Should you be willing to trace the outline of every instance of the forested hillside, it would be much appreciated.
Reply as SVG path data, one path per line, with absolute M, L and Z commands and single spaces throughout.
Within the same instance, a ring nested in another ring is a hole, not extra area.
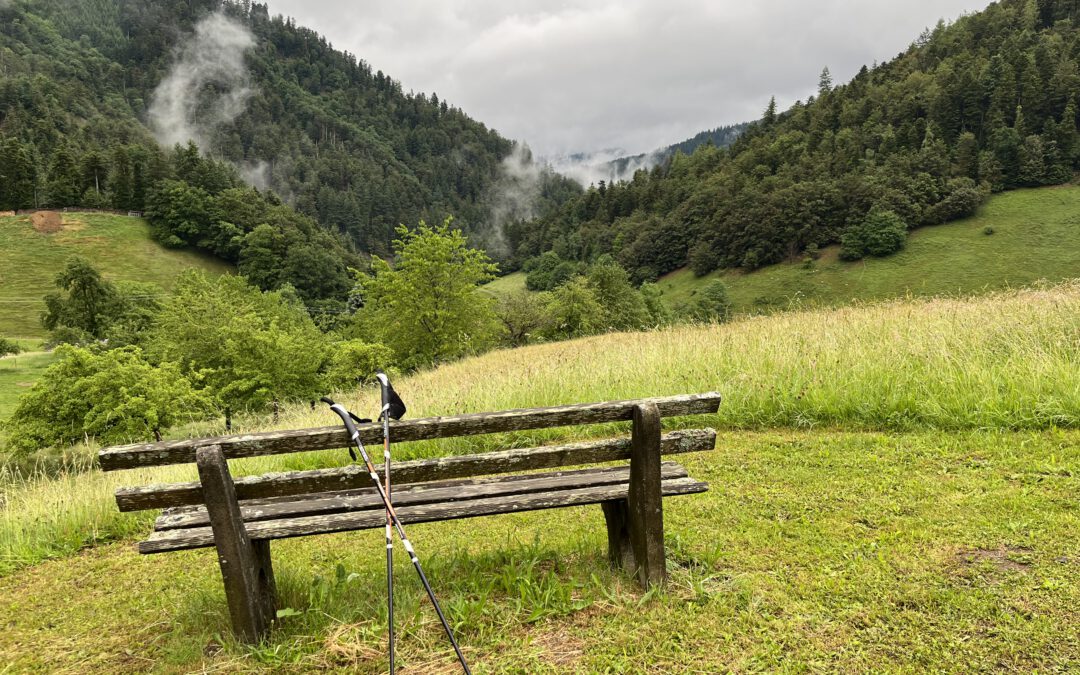
M 341 235 L 358 251 L 388 254 L 399 223 L 440 222 L 449 214 L 474 235 L 514 210 L 501 203 L 502 162 L 511 155 L 512 143 L 434 95 L 406 92 L 400 83 L 350 54 L 337 51 L 322 37 L 281 17 L 271 17 L 265 4 L 211 0 L 173 2 L 133 0 L 14 0 L 0 4 L 0 164 L 0 209 L 78 206 L 150 211 L 151 221 L 169 231 L 163 242 L 193 244 L 240 263 L 241 237 L 252 231 L 213 201 L 222 191 L 250 186 L 275 193 L 302 215 Z M 202 153 L 222 166 L 205 168 L 215 175 L 195 179 L 174 147 L 194 140 Z M 577 190 L 570 184 L 540 173 L 539 201 L 561 199 Z M 323 237 L 297 236 L 291 231 L 280 233 L 310 249 L 335 250 Z M 263 210 L 277 208 L 277 196 L 257 200 Z M 173 221 L 155 216 L 172 209 Z M 219 229 L 220 221 L 239 227 Z
M 750 123 L 731 124 L 700 132 L 693 137 L 650 153 L 617 158 L 608 163 L 614 176 L 623 176 L 633 167 L 648 162 L 660 163 L 668 160 L 678 152 L 690 155 L 700 147 L 711 144 L 718 148 L 726 148 L 731 146 L 748 127 Z
M 826 68 L 817 95 L 780 113 L 774 104 L 727 151 L 704 145 L 690 155 L 676 154 L 668 163 L 622 184 L 596 186 L 548 217 L 510 229 L 509 238 L 519 260 L 524 262 L 549 250 L 569 261 L 585 261 L 610 253 L 641 282 L 689 264 L 700 275 L 719 268 L 755 269 L 831 243 L 841 243 L 846 259 L 888 254 L 903 246 L 906 230 L 970 215 L 990 192 L 1066 182 L 1080 165 L 1080 143 L 1077 136 L 1077 95 L 1080 90 L 1079 6 L 1071 0 L 1002 0 L 983 11 L 924 32 L 906 51 L 887 63 L 863 68 L 851 82 L 835 87 Z

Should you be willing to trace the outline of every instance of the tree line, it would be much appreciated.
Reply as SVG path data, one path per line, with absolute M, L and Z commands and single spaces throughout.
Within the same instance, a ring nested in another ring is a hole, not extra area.
M 431 367 L 488 350 L 584 336 L 614 330 L 645 330 L 677 320 L 661 304 L 655 288 L 634 289 L 626 272 L 611 258 L 600 259 L 542 292 L 498 296 L 483 288 L 499 269 L 483 251 L 469 247 L 467 237 L 448 220 L 437 226 L 400 227 L 394 242 L 394 264 L 375 257 L 370 272 L 352 271 L 348 306 L 313 318 L 301 294 L 290 284 L 265 291 L 241 275 L 214 276 L 197 269 L 182 274 L 171 293 L 145 282 L 111 282 L 86 259 L 71 258 L 55 278 L 56 290 L 46 296 L 42 321 L 58 359 L 22 399 L 8 424 L 10 448 L 19 453 L 77 442 L 91 435 L 104 444 L 159 438 L 171 427 L 225 416 L 227 429 L 236 414 L 265 414 L 288 402 L 313 401 L 326 393 L 353 389 L 369 381 L 377 370 L 408 371 Z M 682 320 L 725 321 L 730 308 L 722 285 L 718 282 L 703 291 Z
M 895 233 L 971 215 L 991 192 L 1066 182 L 1080 166 L 1080 138 L 1077 134 L 1077 94 L 1080 89 L 1080 7 L 1070 0 L 1003 0 L 979 12 L 924 32 L 910 48 L 889 62 L 861 69 L 851 82 L 835 87 L 827 69 L 823 72 L 816 95 L 781 112 L 772 100 L 759 121 L 751 125 L 727 150 L 705 145 L 689 155 L 678 153 L 665 164 L 622 183 L 595 185 L 551 214 L 511 227 L 507 232 L 518 266 L 550 250 L 564 260 L 584 262 L 609 254 L 629 270 L 635 282 L 646 281 L 689 264 L 699 276 L 719 268 L 754 268 L 795 258 L 808 249 L 844 242 L 845 258 L 891 253 L 904 244 Z

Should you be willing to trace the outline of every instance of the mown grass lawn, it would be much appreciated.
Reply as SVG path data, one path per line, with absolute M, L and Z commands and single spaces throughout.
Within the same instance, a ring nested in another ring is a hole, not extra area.
M 691 474 L 712 483 L 710 493 L 665 500 L 670 583 L 664 591 L 643 596 L 630 581 L 607 569 L 601 509 L 588 507 L 415 526 L 411 534 L 477 672 L 667 672 L 1068 671 L 1080 668 L 1080 509 L 1080 432 L 925 432 L 906 434 L 772 431 L 722 433 L 717 450 L 686 458 Z M 266 644 L 252 650 L 232 643 L 216 559 L 209 550 L 140 558 L 126 541 L 35 566 L 0 579 L 0 658 L 13 669 L 112 672 L 204 670 L 220 671 L 348 669 L 363 673 L 385 670 L 382 535 L 375 531 L 274 542 L 274 559 L 284 605 L 300 613 L 282 620 Z M 454 672 L 452 656 L 408 566 L 398 564 L 399 658 L 409 672 Z
M 51 233 L 35 231 L 29 216 L 0 216 L 0 336 L 17 337 L 38 337 L 44 335 L 39 316 L 44 309 L 43 296 L 55 290 L 53 280 L 70 256 L 86 256 L 107 279 L 153 282 L 169 289 L 178 273 L 192 266 L 218 272 L 229 270 L 228 264 L 209 256 L 188 250 L 169 250 L 152 241 L 148 224 L 141 218 L 95 213 L 64 213 L 62 230 Z

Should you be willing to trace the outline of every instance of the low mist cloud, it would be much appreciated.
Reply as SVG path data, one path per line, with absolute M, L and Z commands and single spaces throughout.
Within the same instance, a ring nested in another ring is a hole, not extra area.
M 657 151 L 631 156 L 621 149 L 612 149 L 589 153 L 581 153 L 544 158 L 553 170 L 576 181 L 584 187 L 604 181 L 608 183 L 631 179 L 635 172 L 642 169 L 649 170 L 662 161 L 664 156 L 661 151 Z
M 231 122 L 243 112 L 252 92 L 249 75 L 245 62 L 245 53 L 255 45 L 255 38 L 245 26 L 219 12 L 206 16 L 197 24 L 193 35 L 177 50 L 175 64 L 153 93 L 149 113 L 150 126 L 159 143 L 167 147 L 194 141 L 204 152 L 210 149 L 214 130 Z
M 476 234 L 484 248 L 497 257 L 509 255 L 510 250 L 504 236 L 504 229 L 507 224 L 522 220 L 530 220 L 536 216 L 543 183 L 543 168 L 534 161 L 529 147 L 522 143 L 516 143 L 511 153 L 501 162 L 499 179 L 487 189 L 484 200 L 488 207 L 488 221 Z

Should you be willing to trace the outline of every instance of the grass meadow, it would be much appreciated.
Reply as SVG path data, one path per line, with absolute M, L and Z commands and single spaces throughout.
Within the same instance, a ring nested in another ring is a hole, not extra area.
M 672 308 L 692 302 L 699 288 L 716 277 L 725 283 L 736 314 L 761 314 L 794 308 L 837 307 L 856 301 L 881 300 L 907 296 L 959 296 L 1025 286 L 1041 280 L 1055 282 L 1080 276 L 1080 185 L 1012 191 L 991 197 L 975 217 L 910 232 L 905 250 L 885 258 L 872 258 L 857 262 L 840 262 L 838 245 L 823 249 L 819 259 L 808 269 L 801 261 L 777 264 L 753 272 L 719 271 L 698 279 L 688 267 L 669 274 L 656 281 L 666 304 Z M 493 293 L 502 294 L 524 289 L 525 274 L 520 272 L 497 279 L 484 287 Z
M 837 306 L 856 300 L 878 300 L 910 295 L 928 296 L 961 295 L 1024 286 L 1039 280 L 1056 281 L 1080 277 L 1080 186 L 1068 185 L 1045 188 L 1013 191 L 993 196 L 973 217 L 938 226 L 919 228 L 909 234 L 905 250 L 884 258 L 871 258 L 856 262 L 843 262 L 838 259 L 839 246 L 827 247 L 810 269 L 798 261 L 774 265 L 747 274 L 735 271 L 716 272 L 699 279 L 687 268 L 662 278 L 658 283 L 669 305 L 691 301 L 696 290 L 709 279 L 722 278 L 737 313 L 757 313 L 796 306 Z
M 40 314 L 44 309 L 43 296 L 55 290 L 53 280 L 70 256 L 79 255 L 86 257 L 109 279 L 152 282 L 169 289 L 175 276 L 191 266 L 222 272 L 228 270 L 228 265 L 209 256 L 187 250 L 168 250 L 151 240 L 148 224 L 141 218 L 95 213 L 64 213 L 62 229 L 52 233 L 35 230 L 30 216 L 0 216 L 0 337 L 40 337 L 45 333 L 40 324 Z
M 713 425 L 722 431 L 715 450 L 684 458 L 692 476 L 711 482 L 709 493 L 664 501 L 671 584 L 647 595 L 607 567 L 601 509 L 586 507 L 416 526 L 411 534 L 477 672 L 1064 671 L 1079 669 L 1080 523 L 1080 282 L 1070 282 L 967 299 L 915 298 L 829 310 L 787 312 L 720 325 L 603 336 L 491 353 L 402 379 L 396 385 L 410 405 L 410 417 L 716 390 L 726 397 L 718 415 L 668 421 L 666 427 Z M 382 548 L 378 531 L 274 542 L 274 562 L 284 606 L 291 610 L 265 644 L 250 649 L 231 641 L 219 572 L 211 550 L 139 557 L 132 542 L 148 533 L 154 514 L 119 514 L 111 497 L 115 486 L 194 479 L 193 466 L 103 474 L 92 467 L 93 446 L 69 450 L 61 463 L 5 471 L 0 487 L 0 659 L 15 670 L 168 671 L 386 670 Z M 403 565 L 398 573 L 399 656 L 410 672 L 455 672 L 449 651 L 413 577 Z M 580 437 L 580 430 L 561 429 L 395 446 L 395 458 L 434 456 Z M 343 450 L 233 462 L 235 475 L 343 464 Z M 283 428 L 335 424 L 333 414 L 296 405 L 276 423 Z M 376 391 L 363 390 L 338 397 L 359 413 L 376 410 Z M 182 436 L 220 432 L 206 424 L 181 430 Z M 248 430 L 267 428 L 264 420 L 242 421 Z M 611 435 L 624 424 L 589 431 Z
M 27 391 L 53 361 L 53 355 L 48 352 L 38 351 L 34 352 L 26 352 L 11 356 L 0 357 L 0 422 L 8 418 L 14 410 L 21 395 Z M 0 440 L 4 432 L 0 428 Z

